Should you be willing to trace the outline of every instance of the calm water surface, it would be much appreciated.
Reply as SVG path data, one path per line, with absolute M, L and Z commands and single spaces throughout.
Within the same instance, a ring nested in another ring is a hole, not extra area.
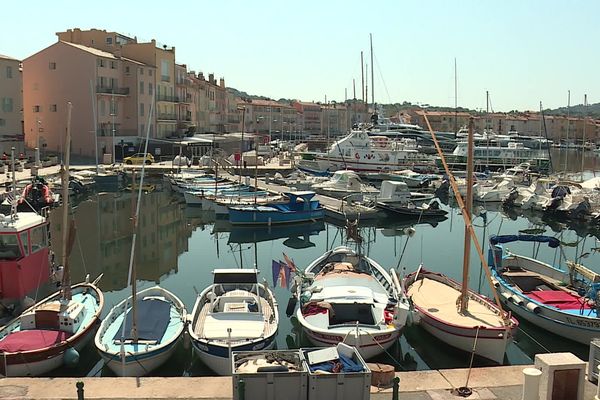
M 272 287 L 271 261 L 283 259 L 284 252 L 302 268 L 332 247 L 346 244 L 344 228 L 327 222 L 274 228 L 232 228 L 221 221 L 215 221 L 213 214 L 185 206 L 183 199 L 157 183 L 157 191 L 144 196 L 141 208 L 137 249 L 137 270 L 138 290 L 158 284 L 178 295 L 191 313 L 197 293 L 212 282 L 211 271 L 216 268 L 257 267 Z M 131 192 L 94 194 L 78 203 L 74 209 L 77 237 L 71 257 L 73 281 L 104 274 L 100 286 L 106 297 L 105 316 L 109 309 L 130 294 L 127 284 L 128 265 L 132 239 L 131 218 L 133 203 Z M 464 226 L 459 210 L 450 205 L 447 219 L 435 224 L 423 223 L 417 224 L 391 220 L 381 221 L 361 229 L 365 252 L 386 268 L 395 267 L 408 273 L 416 269 L 421 263 L 428 269 L 438 271 L 460 281 L 462 272 Z M 539 214 L 522 215 L 507 213 L 491 205 L 478 205 L 474 211 L 477 236 L 487 252 L 487 240 L 491 234 L 514 234 L 523 229 L 537 228 L 574 245 L 564 249 L 569 259 L 588 253 L 581 262 L 600 273 L 600 255 L 596 254 L 598 231 L 545 219 Z M 437 368 L 468 367 L 469 355 L 452 349 L 416 326 L 407 328 L 398 344 L 379 358 L 384 362 L 396 365 L 398 370 L 417 370 Z M 530 364 L 535 354 L 548 351 L 570 351 L 587 360 L 587 347 L 547 333 L 523 321 L 515 342 L 509 349 L 505 364 Z M 276 343 L 279 349 L 309 346 L 294 318 L 284 316 L 290 293 L 286 288 L 276 287 L 274 291 L 280 306 L 280 324 Z M 182 344 L 173 358 L 153 375 L 160 376 L 205 375 L 211 373 L 192 353 L 191 348 Z M 82 352 L 80 365 L 74 369 L 65 368 L 54 372 L 54 376 L 111 376 L 111 372 L 105 368 L 92 343 Z M 545 247 L 535 248 L 530 244 L 517 243 L 507 246 L 515 253 L 536 256 L 544 261 L 557 263 L 560 259 L 556 250 Z M 481 270 L 479 259 L 473 245 L 471 257 L 470 287 L 489 295 L 490 291 Z M 58 257 L 60 253 L 59 211 L 51 214 L 52 236 Z M 571 171 L 580 172 L 580 153 L 573 152 L 569 161 Z M 595 170 L 595 158 L 585 158 L 586 169 Z M 417 230 L 413 237 L 407 237 L 404 229 L 411 225 Z M 476 360 L 476 365 L 487 365 L 481 360 Z M 555 156 L 556 163 L 565 161 Z

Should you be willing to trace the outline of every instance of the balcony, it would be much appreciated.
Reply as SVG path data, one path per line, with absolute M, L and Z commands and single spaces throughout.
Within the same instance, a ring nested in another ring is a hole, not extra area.
M 177 119 L 177 118 L 176 114 L 172 113 L 158 113 L 157 116 L 157 120 L 162 121 L 176 121 Z
M 168 102 L 177 103 L 179 102 L 179 98 L 176 96 L 171 96 L 163 94 L 157 94 L 156 96 L 156 100 L 159 101 Z
M 127 87 L 123 87 L 121 88 L 117 87 L 113 87 L 97 86 L 96 89 L 96 93 L 99 94 L 116 95 L 125 96 L 129 95 L 129 88 Z
M 171 81 L 170 76 L 166 75 L 161 75 L 161 81 L 164 82 L 169 82 Z

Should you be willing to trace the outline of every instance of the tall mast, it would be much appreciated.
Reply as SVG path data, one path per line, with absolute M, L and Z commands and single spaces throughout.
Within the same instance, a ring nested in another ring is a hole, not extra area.
M 63 276 L 61 284 L 61 300 L 68 302 L 71 300 L 71 284 L 69 267 L 68 262 L 69 255 L 72 245 L 72 239 L 74 234 L 73 227 L 69 225 L 68 217 L 69 201 L 69 171 L 70 153 L 71 131 L 71 120 L 72 102 L 67 102 L 67 126 L 64 149 L 65 153 L 63 159 L 64 161 L 61 167 L 62 189 L 62 201 L 63 205 L 62 222 L 62 254 Z
M 570 90 L 568 90 L 568 94 L 567 113 L 567 122 L 566 141 L 565 143 L 567 147 L 567 150 L 569 149 L 569 143 L 570 123 Z M 564 168 L 565 172 L 566 172 L 568 164 L 568 156 L 569 152 L 568 151 L 565 154 L 565 164 Z
M 582 147 L 582 151 L 581 172 L 581 178 L 583 182 L 585 154 L 586 147 L 585 146 L 586 137 L 587 119 L 587 94 L 584 94 L 584 107 L 583 128 Z
M 469 228 L 466 224 L 465 226 L 463 264 L 463 270 L 461 292 L 459 310 L 460 313 L 465 313 L 468 308 L 468 290 L 469 268 L 470 260 L 471 238 Z M 465 201 L 465 213 L 470 216 L 472 205 L 473 167 L 473 153 L 474 149 L 473 142 L 473 117 L 469 118 L 468 137 L 467 175 L 467 195 Z M 469 217 L 469 222 L 471 222 Z
M 364 102 L 366 102 L 365 95 L 365 90 L 364 71 L 364 66 L 363 51 L 361 51 L 361 100 Z
M 454 128 L 455 136 L 458 131 L 457 116 L 457 65 L 456 58 L 454 58 L 454 92 L 455 102 L 454 106 L 455 112 L 454 124 Z
M 374 89 L 374 68 L 373 53 L 372 34 L 369 34 L 370 38 L 370 47 L 371 67 L 371 79 L 372 87 L 371 92 L 372 102 L 373 112 L 375 112 L 375 108 Z

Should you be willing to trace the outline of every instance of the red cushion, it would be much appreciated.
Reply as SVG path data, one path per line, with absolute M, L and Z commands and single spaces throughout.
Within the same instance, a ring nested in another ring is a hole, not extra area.
M 551 306 L 553 306 L 561 310 L 577 309 L 581 308 L 582 302 L 581 297 L 576 296 L 572 294 L 560 290 L 554 291 L 548 291 L 534 291 L 527 293 L 529 297 L 542 303 Z
M 59 344 L 68 338 L 73 335 L 67 332 L 50 330 L 26 330 L 24 331 L 18 331 L 10 334 L 0 341 L 0 351 L 9 352 L 30 351 L 44 348 Z

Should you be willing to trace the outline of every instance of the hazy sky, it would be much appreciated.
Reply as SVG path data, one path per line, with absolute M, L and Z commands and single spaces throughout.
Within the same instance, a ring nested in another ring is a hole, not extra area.
M 0 54 L 22 59 L 56 42 L 55 32 L 77 27 L 105 29 L 176 47 L 176 62 L 187 64 L 189 69 L 225 78 L 227 86 L 273 98 L 296 98 L 307 101 L 344 100 L 346 89 L 349 98 L 353 98 L 353 77 L 359 99 L 361 77 L 360 54 L 362 49 L 369 71 L 369 102 L 371 98 L 369 32 L 373 35 L 375 74 L 375 101 L 385 103 L 407 101 L 454 107 L 454 58 L 457 62 L 458 105 L 486 109 L 486 89 L 494 111 L 537 110 L 542 100 L 544 108 L 567 106 L 567 91 L 571 89 L 571 104 L 581 104 L 586 92 L 590 103 L 600 102 L 600 2 L 595 0 L 557 1 L 504 0 L 500 1 L 353 1 L 349 0 L 295 1 L 240 0 L 190 1 L 74 1 L 60 0 L 46 1 L 22 0 L 3 3 L 0 30 Z

